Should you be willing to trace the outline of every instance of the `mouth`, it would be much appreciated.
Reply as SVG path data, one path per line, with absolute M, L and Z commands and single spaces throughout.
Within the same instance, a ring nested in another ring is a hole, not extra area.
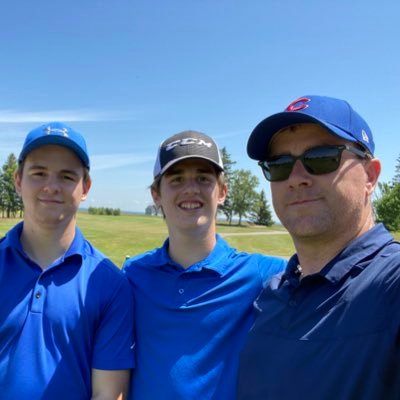
M 48 204 L 62 204 L 62 201 L 61 200 L 49 199 L 38 199 L 41 203 Z
M 320 201 L 320 198 L 313 198 L 309 199 L 299 199 L 288 203 L 289 206 L 296 206 L 307 205 L 307 206 L 313 203 Z
M 178 204 L 179 208 L 186 210 L 193 210 L 198 209 L 202 207 L 202 203 L 197 201 L 185 201 Z

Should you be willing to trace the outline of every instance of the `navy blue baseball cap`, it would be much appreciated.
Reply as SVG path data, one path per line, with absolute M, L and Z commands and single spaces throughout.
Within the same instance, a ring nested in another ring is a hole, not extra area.
M 21 163 L 31 151 L 45 145 L 57 145 L 65 147 L 74 152 L 80 159 L 85 167 L 89 169 L 90 167 L 90 163 L 86 143 L 82 135 L 68 126 L 60 122 L 50 122 L 34 129 L 28 133 L 19 156 L 18 159 L 18 163 Z
M 358 143 L 373 156 L 375 147 L 372 133 L 368 125 L 362 117 L 351 107 L 349 103 L 343 100 L 324 96 L 306 95 L 294 101 L 282 112 L 270 116 L 260 122 L 253 130 L 248 140 L 247 147 L 247 152 L 250 158 L 257 160 L 263 160 L 266 158 L 269 144 L 273 136 L 279 131 L 291 125 L 302 123 L 315 123 L 325 128 L 332 134 L 349 141 Z

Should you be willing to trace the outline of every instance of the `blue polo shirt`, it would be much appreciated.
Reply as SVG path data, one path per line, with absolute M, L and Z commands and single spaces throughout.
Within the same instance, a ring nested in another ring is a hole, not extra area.
M 173 261 L 168 254 L 168 239 L 162 247 L 132 258 L 125 263 L 124 270 L 133 288 L 135 298 L 136 332 L 136 368 L 133 375 L 131 399 L 150 400 L 208 399 L 225 400 L 234 399 L 236 386 L 239 353 L 248 331 L 254 320 L 253 302 L 261 290 L 265 281 L 285 267 L 286 261 L 274 257 L 238 252 L 217 235 L 217 243 L 208 257 L 186 269 Z
M 120 270 L 85 240 L 78 228 L 71 246 L 63 257 L 44 271 L 26 256 L 21 246 L 20 239 L 23 222 L 10 230 L 0 242 L 0 291 L 1 295 L 0 316 L 0 399 L 57 400 L 87 400 L 91 398 L 91 369 L 111 370 L 128 369 L 134 366 L 134 356 L 132 352 L 133 322 L 133 300 L 130 287 Z
M 382 225 L 377 225 L 353 242 L 323 268 L 320 273 L 307 276 L 300 281 L 296 272 L 298 261 L 296 256 L 290 259 L 286 272 L 279 278 L 273 279 L 255 303 L 258 316 L 241 355 L 238 394 L 238 400 L 266 399 L 278 400 L 389 400 L 400 399 L 400 247 Z

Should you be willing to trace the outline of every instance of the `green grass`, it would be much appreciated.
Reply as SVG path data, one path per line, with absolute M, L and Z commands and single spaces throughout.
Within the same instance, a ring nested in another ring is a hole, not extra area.
M 97 216 L 79 212 L 78 219 L 78 224 L 88 240 L 114 261 L 117 265 L 121 266 L 126 256 L 132 256 L 162 245 L 167 236 L 167 228 L 164 220 L 159 217 L 155 217 L 135 215 L 107 216 Z M 228 243 L 242 251 L 260 252 L 284 256 L 288 256 L 294 251 L 289 236 L 290 235 L 264 235 L 256 236 L 252 235 L 234 236 L 226 236 Z M 254 232 L 269 232 L 283 228 L 262 228 L 255 226 L 231 226 L 222 224 L 217 226 L 217 230 L 221 235 L 230 234 L 244 234 Z
M 89 241 L 120 267 L 123 263 L 126 256 L 132 256 L 156 247 L 160 247 L 167 236 L 166 224 L 162 218 L 136 215 L 107 216 L 95 215 L 79 212 L 78 217 L 78 224 L 84 234 Z M 289 257 L 295 251 L 290 237 L 282 226 L 264 227 L 248 225 L 244 226 L 230 225 L 222 222 L 217 225 L 217 232 L 224 236 L 228 243 L 239 250 Z M 0 219 L 0 236 L 4 235 L 10 228 L 20 221 L 19 219 Z M 394 232 L 394 237 L 400 241 L 400 232 Z M 255 232 L 261 235 L 250 235 Z

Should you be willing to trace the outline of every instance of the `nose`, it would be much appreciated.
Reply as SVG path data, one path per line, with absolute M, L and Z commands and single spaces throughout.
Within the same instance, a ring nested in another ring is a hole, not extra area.
M 60 189 L 59 181 L 58 180 L 56 176 L 49 175 L 47 179 L 43 188 L 43 191 L 47 193 L 57 193 Z
M 311 184 L 312 180 L 311 175 L 305 168 L 301 161 L 302 160 L 296 160 L 296 161 L 290 174 L 288 179 L 289 185 L 294 187 L 296 186 L 307 185 L 307 186 Z
M 187 193 L 191 193 L 189 194 L 195 193 L 199 193 L 199 186 L 197 181 L 196 178 L 188 178 L 186 182 L 185 181 L 184 192 Z

